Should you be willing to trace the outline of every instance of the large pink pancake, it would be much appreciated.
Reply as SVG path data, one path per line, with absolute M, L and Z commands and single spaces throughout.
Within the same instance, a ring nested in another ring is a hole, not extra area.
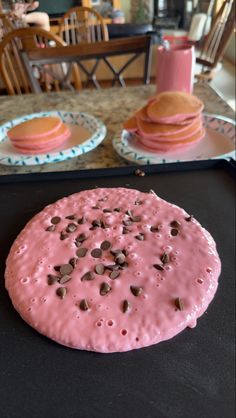
M 164 123 L 164 124 L 159 123 L 158 124 L 159 130 L 167 135 L 176 131 L 180 131 L 185 129 L 185 127 L 190 125 L 196 118 L 197 117 L 192 117 L 177 122 L 174 125 L 173 123 L 169 124 Z M 155 120 L 150 119 L 150 118 L 147 113 L 147 110 L 150 104 L 151 103 L 155 103 L 155 99 L 151 100 L 147 105 L 135 112 L 135 115 L 137 119 L 153 124 L 157 124 L 157 122 L 155 122 Z
M 151 345 L 173 337 L 187 327 L 195 327 L 197 318 L 205 311 L 215 294 L 221 267 L 214 240 L 205 229 L 182 209 L 165 201 L 151 193 L 143 193 L 136 190 L 122 188 L 98 189 L 78 193 L 62 199 L 44 209 L 29 222 L 16 239 L 6 260 L 5 284 L 15 308 L 26 322 L 41 333 L 61 344 L 71 347 L 107 353 L 129 350 Z
M 137 118 L 137 122 L 138 130 L 142 136 L 153 140 L 161 138 L 172 141 L 173 140 L 179 140 L 187 138 L 199 130 L 202 125 L 202 120 L 201 116 L 193 119 L 190 124 L 180 127 L 180 129 L 172 129 L 174 130 L 169 129 L 170 125 L 165 125 L 155 123 L 149 123 Z M 167 129 L 163 129 L 164 125 Z M 174 128 L 176 125 L 172 125 Z
M 159 123 L 176 124 L 187 119 L 192 118 L 198 116 L 202 112 L 203 108 L 203 103 L 195 96 L 182 92 L 167 92 L 158 94 L 155 99 L 155 100 L 148 105 L 147 110 L 147 114 L 150 119 L 154 121 Z
M 61 118 L 55 117 L 42 117 L 40 118 L 35 118 L 24 122 L 10 129 L 7 134 L 11 140 L 30 140 L 34 139 L 41 138 L 48 135 L 53 133 L 59 129 L 62 124 Z

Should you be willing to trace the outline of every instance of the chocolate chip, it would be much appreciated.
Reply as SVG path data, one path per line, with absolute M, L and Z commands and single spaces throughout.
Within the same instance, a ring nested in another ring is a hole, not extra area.
M 87 311 L 89 309 L 89 305 L 86 299 L 82 299 L 79 305 L 79 306 L 82 311 Z
M 122 253 L 118 254 L 115 258 L 115 262 L 120 265 L 122 265 L 125 261 L 125 255 Z
M 96 258 L 100 258 L 102 255 L 102 250 L 98 248 L 96 248 L 92 250 L 91 253 L 92 257 Z
M 114 271 L 112 270 L 119 270 L 120 266 L 117 264 L 112 264 L 114 265 L 109 265 L 105 266 L 106 269 Z
M 157 226 L 151 226 L 150 231 L 154 233 L 159 231 L 159 227 Z
M 96 205 L 96 206 L 91 207 L 93 208 L 91 209 L 96 210 L 100 209 L 100 207 Z
M 132 218 L 133 216 L 132 211 L 131 210 L 127 210 L 126 213 L 126 214 Z
M 175 220 L 171 222 L 170 225 L 172 228 L 178 228 L 182 225 L 177 221 Z
M 88 250 L 87 249 L 82 247 L 83 248 L 79 248 L 76 252 L 76 255 L 80 258 L 85 257 L 85 254 L 86 256 Z
M 99 220 L 93 220 L 92 222 L 92 226 L 95 227 L 101 227 L 101 221 Z
M 163 254 L 160 258 L 163 264 L 165 264 L 169 263 L 169 257 L 168 253 L 164 252 L 166 253 L 163 253 Z
M 176 306 L 178 310 L 182 311 L 184 310 L 184 306 L 183 301 L 182 299 L 178 297 L 178 298 L 175 299 L 175 306 Z
M 85 273 L 81 278 L 81 281 L 90 281 L 94 280 L 94 275 L 90 272 Z
M 184 219 L 188 222 L 191 222 L 193 220 L 194 216 L 192 215 L 191 215 L 188 217 Z
M 110 252 L 113 256 L 117 256 L 117 255 L 122 253 L 122 250 L 120 249 L 116 249 L 118 250 L 111 250 Z
M 136 205 L 140 205 L 143 204 L 143 201 L 139 200 L 136 200 L 134 204 Z
M 116 270 L 114 270 L 110 273 L 109 277 L 113 280 L 119 277 L 120 276 L 120 272 Z
M 66 232 L 71 233 L 75 232 L 77 228 L 77 225 L 73 223 L 71 223 L 67 226 L 66 231 Z
M 69 265 L 70 263 L 74 269 L 75 268 L 78 262 L 78 259 L 74 257 L 75 258 L 71 258 L 69 261 Z
M 135 175 L 141 177 L 145 176 L 145 172 L 139 169 L 136 169 L 134 173 Z
M 171 229 L 171 235 L 173 236 L 177 236 L 179 234 L 179 230 L 175 228 Z
M 51 219 L 51 223 L 55 225 L 59 223 L 61 220 L 61 218 L 57 216 L 56 216 Z
M 133 216 L 132 219 L 133 222 L 140 222 L 141 220 L 141 216 Z
M 142 287 L 134 286 L 130 286 L 130 289 L 133 295 L 137 297 L 138 296 L 141 294 L 143 290 Z
M 59 281 L 60 284 L 63 284 L 71 280 L 71 277 L 69 275 L 65 275 L 61 277 Z
M 123 227 L 122 234 L 127 234 L 131 232 L 132 231 L 127 228 L 127 227 Z
M 67 275 L 69 275 L 73 270 L 73 268 L 71 264 L 63 264 L 65 265 L 61 265 L 60 268 L 60 272 L 62 276 Z
M 57 276 L 49 274 L 47 277 L 48 280 L 47 281 L 48 285 L 52 285 L 56 283 L 60 278 Z
M 74 215 L 68 215 L 70 216 L 66 216 L 65 219 L 71 220 L 75 220 L 76 218 L 76 216 Z
M 106 241 L 103 241 L 100 247 L 103 251 L 110 249 L 111 247 L 112 246 L 110 242 L 105 240 Z
M 81 243 L 85 241 L 87 239 L 84 233 L 81 233 L 76 239 L 77 242 L 81 242 Z
M 119 208 L 114 208 L 115 213 L 116 212 L 120 212 L 121 210 L 121 208 L 117 207 Z
M 111 290 L 111 286 L 110 288 L 109 284 L 105 283 L 102 283 L 100 287 L 100 295 L 104 296 L 104 295 L 108 294 Z
M 77 223 L 78 221 L 78 224 L 83 224 L 87 221 L 86 220 L 84 216 L 82 218 L 78 219 Z
M 51 232 L 55 231 L 56 227 L 55 225 L 52 225 L 48 227 L 47 226 L 46 231 Z
M 56 265 L 58 266 L 54 266 L 54 270 L 58 272 L 60 271 L 60 265 Z
M 124 222 L 123 220 L 123 225 L 127 226 L 131 226 L 133 223 L 133 221 L 131 220 L 125 220 Z
M 126 257 L 128 255 L 128 251 L 125 249 L 123 249 L 122 252 Z
M 128 267 L 128 263 L 126 262 L 121 265 L 119 265 L 119 268 L 123 270 Z
M 143 233 L 138 234 L 140 235 L 135 236 L 136 239 L 142 241 L 146 240 L 145 239 L 145 237 Z
M 61 287 L 57 288 L 56 292 L 57 296 L 58 296 L 62 299 L 64 299 L 67 293 L 67 288 L 65 287 Z
M 125 313 L 129 310 L 131 309 L 131 305 L 129 301 L 125 300 L 124 300 L 122 305 L 122 309 L 123 313 Z
M 61 232 L 60 235 L 60 240 L 66 240 L 64 239 L 68 238 L 69 235 L 64 232 Z
M 153 267 L 160 271 L 163 271 L 164 270 L 163 266 L 162 266 L 159 264 L 154 264 Z
M 104 229 L 109 228 L 109 225 L 107 224 L 102 220 L 101 221 L 101 227 Z
M 95 267 L 95 272 L 99 275 L 103 275 L 105 271 L 105 267 L 101 262 L 99 265 L 98 263 Z
M 111 209 L 107 208 L 103 209 L 103 212 L 106 213 L 110 213 L 113 211 Z

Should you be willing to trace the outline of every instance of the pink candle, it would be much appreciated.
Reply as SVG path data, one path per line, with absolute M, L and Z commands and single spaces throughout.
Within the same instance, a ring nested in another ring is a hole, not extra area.
M 181 91 L 189 93 L 192 93 L 193 87 L 194 71 L 195 55 L 194 51 L 194 47 L 189 45 L 175 45 L 170 47 L 170 49 L 166 49 L 162 46 L 157 48 L 157 74 L 156 78 L 157 88 L 157 94 L 165 91 Z

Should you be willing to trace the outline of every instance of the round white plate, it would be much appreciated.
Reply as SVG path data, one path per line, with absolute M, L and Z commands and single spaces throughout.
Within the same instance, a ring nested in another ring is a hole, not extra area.
M 104 139 L 106 135 L 106 128 L 104 124 L 93 116 L 79 112 L 53 111 L 48 111 L 26 115 L 10 121 L 1 126 L 0 127 L 0 164 L 17 166 L 34 165 L 59 162 L 73 158 L 90 151 L 98 146 Z M 21 154 L 15 151 L 10 141 L 7 136 L 7 131 L 14 126 L 30 119 L 48 116 L 57 116 L 70 127 L 71 135 L 68 141 L 62 146 L 54 150 L 47 153 L 35 155 L 29 155 Z
M 199 143 L 185 151 L 165 152 L 153 153 L 147 151 L 139 145 L 134 135 L 125 130 L 113 139 L 113 146 L 119 155 L 129 161 L 139 164 L 157 164 L 171 162 L 177 162 L 209 159 L 226 158 L 235 158 L 235 121 L 228 118 L 216 115 L 204 114 L 204 125 L 206 129 L 206 134 L 203 140 Z

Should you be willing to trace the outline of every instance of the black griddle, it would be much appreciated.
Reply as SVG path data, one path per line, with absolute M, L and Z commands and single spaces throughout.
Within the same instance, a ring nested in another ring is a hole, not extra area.
M 1 223 L 0 242 L 1 276 L 0 287 L 0 401 L 1 417 L 6 418 L 20 417 L 29 418 L 71 418 L 160 418 L 229 418 L 234 417 L 234 356 L 235 260 L 234 243 L 235 221 L 235 162 L 222 160 L 205 161 L 147 166 L 140 168 L 146 172 L 145 178 L 134 175 L 135 167 L 69 172 L 4 176 L 0 177 L 0 215 Z M 89 188 L 118 186 L 136 188 L 142 191 L 154 190 L 161 197 L 184 208 L 198 220 L 214 237 L 222 263 L 222 272 L 217 293 L 205 314 L 199 319 L 197 327 L 192 330 L 187 329 L 173 339 L 154 346 L 125 353 L 101 354 L 70 349 L 59 345 L 36 332 L 23 321 L 13 307 L 4 286 L 5 259 L 15 238 L 28 220 L 46 205 L 62 197 Z

